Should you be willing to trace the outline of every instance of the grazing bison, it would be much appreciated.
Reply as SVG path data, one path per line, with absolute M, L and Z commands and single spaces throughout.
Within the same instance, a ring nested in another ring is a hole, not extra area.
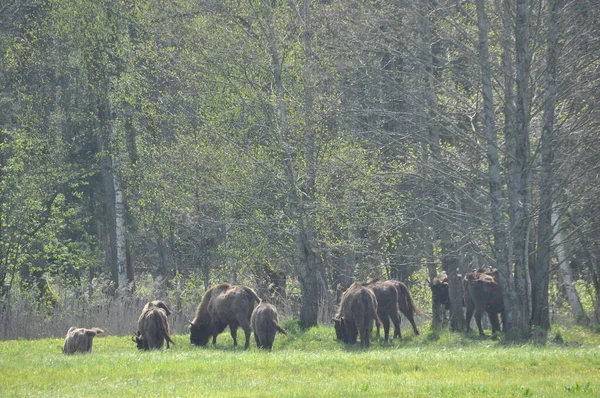
M 481 319 L 484 312 L 487 312 L 492 326 L 492 333 L 500 332 L 500 325 L 498 315 L 503 313 L 504 309 L 502 290 L 498 282 L 498 276 L 496 268 L 489 270 L 479 269 L 477 271 L 466 273 L 463 279 L 464 295 L 464 300 L 466 307 L 466 316 L 467 330 L 470 330 L 470 322 L 474 312 L 477 326 L 481 336 L 485 336 L 481 323 Z
M 432 298 L 434 303 L 444 306 L 446 310 L 450 310 L 449 303 L 448 280 L 448 276 L 444 270 L 443 272 L 429 282 L 429 286 L 432 292 Z
M 400 318 L 398 304 L 398 292 L 394 281 L 388 281 L 372 280 L 366 285 L 375 295 L 377 302 L 377 314 L 383 325 L 384 331 L 384 341 L 388 342 L 389 338 L 390 318 L 395 328 L 394 333 L 394 338 L 399 338 L 401 334 L 400 329 Z M 377 337 L 380 338 L 380 329 L 377 325 Z
M 278 325 L 278 314 L 275 306 L 271 304 L 261 301 L 259 305 L 255 307 L 254 311 L 252 313 L 250 322 L 254 335 L 257 347 L 265 349 L 271 350 L 274 342 L 276 332 L 279 332 L 287 336 L 287 332 L 282 327 Z
M 361 346 L 368 347 L 370 343 L 370 335 L 373 325 L 373 320 L 375 320 L 377 326 L 381 326 L 381 322 L 377 314 L 378 304 L 374 293 L 360 283 L 355 282 L 346 290 L 342 296 L 338 310 L 334 320 L 334 324 L 337 338 L 345 343 L 353 344 L 357 342 L 357 336 L 360 335 Z
M 91 352 L 92 348 L 93 338 L 98 334 L 104 333 L 103 329 L 95 328 L 88 329 L 84 328 L 72 327 L 68 330 L 62 350 L 64 354 L 73 354 L 77 352 L 83 352 L 81 353 Z
M 251 331 L 250 319 L 254 306 L 255 302 L 260 302 L 260 300 L 254 291 L 249 287 L 238 285 L 231 285 L 227 283 L 223 283 L 215 286 L 207 291 L 202 301 L 198 307 L 196 313 L 194 320 L 190 322 L 190 338 L 191 344 L 196 345 L 205 346 L 212 335 L 212 344 L 216 344 L 217 335 L 222 332 L 228 325 L 234 342 L 234 346 L 237 346 L 237 328 L 240 327 L 245 331 L 245 348 L 248 348 Z
M 138 332 L 131 339 L 136 342 L 138 349 L 148 350 L 155 349 L 159 349 L 163 347 L 165 340 L 167 344 L 167 349 L 170 348 L 170 343 L 175 344 L 170 335 L 170 329 L 167 316 L 172 313 L 164 301 L 156 300 L 146 304 L 143 309 L 138 321 Z

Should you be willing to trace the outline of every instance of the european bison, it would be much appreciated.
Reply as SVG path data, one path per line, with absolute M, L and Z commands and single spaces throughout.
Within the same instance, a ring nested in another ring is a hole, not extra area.
M 245 331 L 245 348 L 248 348 L 251 331 L 250 319 L 254 306 L 254 302 L 260 302 L 260 300 L 254 291 L 249 287 L 238 285 L 234 286 L 227 283 L 223 283 L 215 286 L 207 291 L 200 304 L 197 309 L 194 320 L 190 324 L 190 338 L 191 344 L 196 345 L 205 346 L 212 335 L 212 344 L 216 344 L 217 335 L 222 332 L 228 325 L 234 342 L 234 346 L 237 346 L 237 328 L 240 327 Z
M 446 310 L 449 310 L 449 303 L 448 280 L 448 276 L 444 270 L 443 272 L 429 282 L 429 286 L 432 292 L 432 296 L 433 302 L 444 306 Z
M 360 283 L 354 282 L 342 295 L 338 311 L 334 319 L 334 324 L 337 338 L 345 343 L 353 344 L 357 342 L 357 336 L 360 335 L 361 346 L 368 347 L 370 343 L 370 333 L 372 329 L 374 320 L 379 328 L 381 322 L 377 314 L 378 304 L 374 293 Z
M 95 328 L 88 329 L 84 328 L 72 327 L 68 330 L 65 341 L 61 351 L 65 354 L 73 354 L 77 352 L 88 353 L 86 352 L 91 352 L 92 348 L 93 338 L 98 334 L 104 333 L 103 329 Z
M 167 349 L 170 348 L 170 343 L 175 344 L 170 335 L 170 329 L 167 316 L 172 313 L 164 301 L 156 300 L 146 304 L 143 309 L 138 321 L 138 332 L 132 337 L 132 341 L 136 342 L 138 349 L 144 350 L 159 349 L 163 347 L 165 340 L 167 344 Z
M 398 293 L 398 306 L 401 313 L 404 314 L 411 324 L 415 335 L 420 335 L 414 319 L 414 315 L 419 313 L 419 311 L 415 304 L 411 294 L 407 287 L 404 283 L 397 281 L 391 280 L 395 285 L 397 289 Z M 401 337 L 400 331 L 398 331 L 398 336 Z
M 384 341 L 388 342 L 389 338 L 390 318 L 395 328 L 394 333 L 394 338 L 398 338 L 401 334 L 400 329 L 400 318 L 398 304 L 398 293 L 396 285 L 393 281 L 387 281 L 373 280 L 366 285 L 375 295 L 377 302 L 377 314 L 383 325 L 384 331 Z M 377 325 L 377 337 L 380 338 L 380 327 Z
M 255 307 L 254 311 L 252 313 L 250 322 L 254 335 L 257 347 L 269 350 L 271 350 L 274 342 L 276 331 L 287 336 L 287 332 L 282 327 L 278 325 L 278 315 L 275 305 L 261 301 L 259 305 Z
M 492 326 L 492 333 L 500 332 L 500 325 L 498 315 L 503 313 L 504 309 L 502 290 L 498 282 L 498 277 L 497 270 L 493 269 L 489 271 L 479 269 L 477 271 L 466 273 L 463 279 L 464 295 L 465 304 L 467 308 L 466 313 L 466 317 L 467 331 L 470 330 L 470 322 L 474 312 L 475 314 L 475 320 L 481 336 L 485 336 L 481 323 L 481 319 L 484 312 L 487 312 Z

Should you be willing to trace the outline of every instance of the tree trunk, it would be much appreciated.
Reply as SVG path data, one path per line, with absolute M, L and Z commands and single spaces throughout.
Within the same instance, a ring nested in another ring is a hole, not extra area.
M 589 325 L 590 320 L 585 312 L 581 303 L 580 298 L 575 288 L 572 272 L 568 262 L 569 255 L 566 249 L 562 234 L 562 224 L 561 220 L 554 210 L 552 216 L 552 223 L 554 227 L 554 242 L 556 246 L 556 251 L 560 270 L 562 275 L 563 283 L 569 304 L 572 310 L 573 315 L 578 323 L 585 326 Z
M 287 105 L 284 98 L 285 91 L 282 81 L 282 71 L 273 18 L 271 1 L 263 0 L 266 11 L 266 19 L 269 49 L 271 57 L 272 72 L 274 79 L 276 121 L 275 125 L 277 140 L 280 146 L 283 165 L 287 183 L 288 209 L 290 218 L 293 224 L 293 240 L 295 245 L 298 264 L 298 271 L 302 297 L 299 320 L 299 325 L 304 328 L 312 327 L 317 325 L 322 290 L 320 284 L 322 277 L 317 256 L 314 249 L 315 241 L 315 232 L 310 213 L 313 209 L 314 205 L 312 198 L 314 194 L 314 137 L 313 126 L 309 125 L 310 119 L 306 120 L 305 134 L 306 144 L 306 157 L 308 178 L 303 193 L 296 184 L 296 178 L 294 170 L 292 149 L 289 142 L 291 133 L 287 113 Z M 308 32 L 305 36 L 305 53 L 307 57 L 313 57 L 310 53 L 310 42 L 312 35 Z M 305 2 L 303 10 L 305 22 L 308 26 L 308 8 L 309 2 Z M 313 92 L 305 93 L 305 106 L 312 105 L 309 97 Z M 306 68 L 310 67 L 307 60 Z M 304 89 L 310 90 L 308 86 Z
M 546 66 L 546 85 L 544 103 L 543 125 L 541 139 L 541 171 L 539 192 L 540 198 L 540 207 L 538 225 L 537 248 L 538 246 L 536 262 L 534 269 L 534 279 L 532 303 L 532 325 L 545 330 L 550 330 L 548 291 L 550 272 L 552 232 L 553 183 L 554 134 L 554 120 L 556 97 L 556 77 L 558 13 L 558 0 L 548 0 L 547 43 Z
M 511 197 L 514 257 L 515 267 L 515 285 L 518 300 L 515 313 L 514 333 L 510 333 L 516 338 L 528 338 L 531 308 L 530 303 L 531 299 L 529 265 L 530 200 L 529 185 L 530 150 L 529 123 L 529 59 L 528 30 L 529 0 L 517 0 L 517 7 L 515 29 L 516 63 L 516 120 L 514 133 L 514 163 L 510 174 L 514 184 Z
M 509 263 L 508 242 L 505 226 L 502 193 L 502 182 L 500 170 L 499 152 L 495 124 L 495 109 L 493 97 L 492 72 L 490 62 L 488 40 L 488 23 L 484 0 L 476 0 L 479 37 L 480 59 L 482 74 L 482 86 L 484 106 L 484 128 L 487 145 L 487 154 L 489 166 L 488 171 L 489 177 L 492 220 L 492 230 L 494 238 L 493 246 L 497 268 L 499 272 L 500 282 L 504 295 L 505 314 L 504 318 L 505 328 L 510 325 L 514 325 L 513 309 L 516 302 L 516 297 L 513 278 Z
M 112 151 L 109 155 L 111 158 L 111 166 L 112 182 L 114 191 L 114 215 L 115 241 L 110 244 L 115 246 L 114 252 L 116 257 L 112 260 L 116 263 L 117 277 L 117 286 L 122 289 L 126 287 L 129 282 L 127 274 L 128 265 L 127 260 L 125 214 L 125 205 L 121 179 L 119 174 L 121 165 L 116 122 L 116 111 L 111 98 L 111 93 L 108 93 L 109 101 L 109 140 Z

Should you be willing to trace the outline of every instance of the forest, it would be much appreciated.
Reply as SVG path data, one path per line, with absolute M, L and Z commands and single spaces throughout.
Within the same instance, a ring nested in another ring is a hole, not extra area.
M 441 325 L 441 312 L 432 302 L 427 282 L 444 270 L 448 274 L 452 330 L 465 331 L 460 274 L 485 266 L 497 268 L 504 296 L 506 336 L 517 340 L 547 333 L 553 322 L 569 322 L 596 328 L 600 321 L 600 8 L 595 0 L 173 0 L 2 0 L 0 10 L 0 339 L 53 335 L 62 337 L 70 324 L 101 316 L 122 318 L 129 302 L 133 321 L 145 299 L 166 298 L 178 314 L 175 323 L 183 325 L 207 288 L 219 282 L 244 283 L 281 300 L 282 313 L 295 318 L 302 329 L 328 322 L 340 292 L 354 282 L 377 278 L 402 280 L 422 302 L 434 325 Z M 121 331 L 115 320 L 113 332 L 130 333 L 126 324 Z

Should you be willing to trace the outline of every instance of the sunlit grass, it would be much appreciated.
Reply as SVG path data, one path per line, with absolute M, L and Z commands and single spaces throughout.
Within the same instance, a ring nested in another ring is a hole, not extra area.
M 290 337 L 278 336 L 272 352 L 258 351 L 252 343 L 251 349 L 233 348 L 228 333 L 220 335 L 216 346 L 204 348 L 191 347 L 187 335 L 175 336 L 177 345 L 169 351 L 139 352 L 127 336 L 96 337 L 92 354 L 67 356 L 61 354 L 62 339 L 26 340 L 0 342 L 0 396 L 153 396 L 420 396 L 550 396 L 581 395 L 596 396 L 600 395 L 600 337 L 583 329 L 554 328 L 546 345 L 520 344 L 506 344 L 501 340 L 443 332 L 435 335 L 425 330 L 420 337 L 404 330 L 404 339 L 387 344 L 375 341 L 369 349 L 347 347 L 335 341 L 332 327 L 321 327 L 302 332 L 290 321 L 287 325 Z

